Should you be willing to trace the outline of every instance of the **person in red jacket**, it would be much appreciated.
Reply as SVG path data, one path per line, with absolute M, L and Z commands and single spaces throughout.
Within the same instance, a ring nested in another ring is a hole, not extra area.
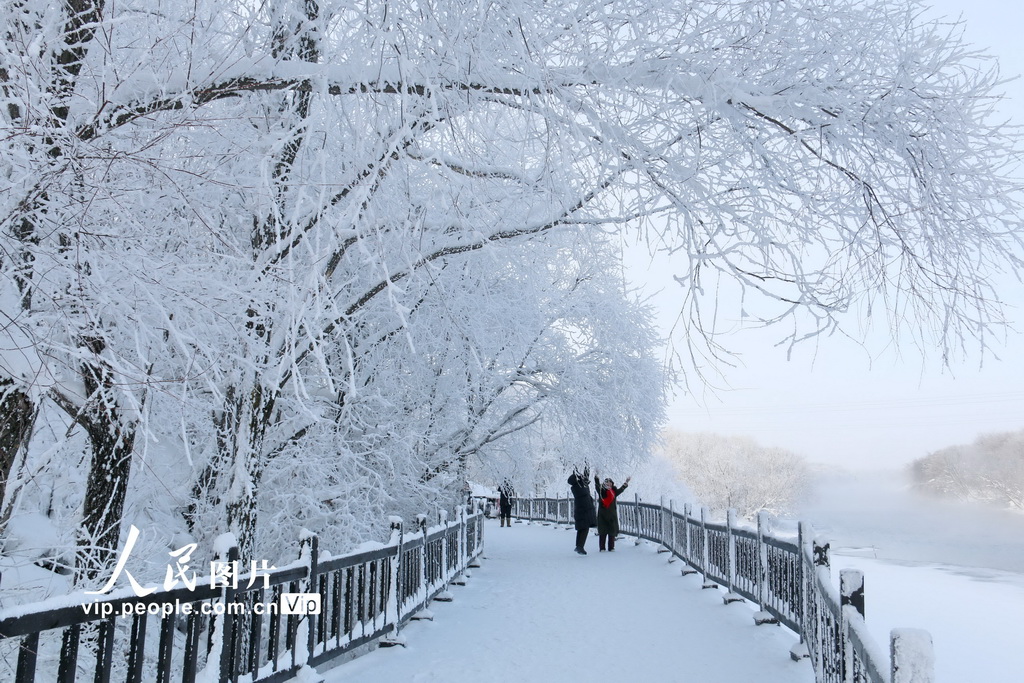
M 598 498 L 597 515 L 597 527 L 599 538 L 599 550 L 604 551 L 607 547 L 607 551 L 614 551 L 615 539 L 619 532 L 616 498 L 627 488 L 631 478 L 629 476 L 621 487 L 616 488 L 612 479 L 607 478 L 602 482 L 595 474 L 595 486 Z

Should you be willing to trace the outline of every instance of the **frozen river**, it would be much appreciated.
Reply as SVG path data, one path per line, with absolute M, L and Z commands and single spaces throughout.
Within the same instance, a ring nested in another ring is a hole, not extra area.
M 833 577 L 846 566 L 865 571 L 867 625 L 878 643 L 885 648 L 891 628 L 908 626 L 924 628 L 932 635 L 936 654 L 936 683 L 1020 683 L 1024 666 L 1024 651 L 1020 647 L 1019 615 L 1024 611 L 1024 515 L 980 505 L 940 500 L 913 492 L 900 472 L 829 475 L 820 480 L 814 501 L 804 505 L 798 516 L 813 525 L 817 534 L 832 542 Z
M 796 516 L 813 525 L 817 533 L 832 542 L 833 551 L 842 554 L 859 555 L 896 563 L 921 563 L 953 565 L 964 568 L 999 570 L 1024 574 L 1024 515 L 983 505 L 942 500 L 914 492 L 901 472 L 879 473 L 849 473 L 823 476 L 816 487 L 813 500 L 802 507 Z

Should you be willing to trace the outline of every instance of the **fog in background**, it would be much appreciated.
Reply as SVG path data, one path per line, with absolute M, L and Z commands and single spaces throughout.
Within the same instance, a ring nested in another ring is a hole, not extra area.
M 835 552 L 861 555 L 882 560 L 908 564 L 933 563 L 1024 573 L 1024 514 L 982 504 L 943 499 L 916 492 L 910 487 L 909 478 L 902 473 L 882 472 L 822 475 L 811 498 L 797 509 L 797 517 L 813 526 L 818 535 L 830 541 Z

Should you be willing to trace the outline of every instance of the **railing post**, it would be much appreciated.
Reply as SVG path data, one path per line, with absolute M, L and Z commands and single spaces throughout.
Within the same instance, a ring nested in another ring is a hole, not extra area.
M 645 531 L 643 521 L 642 512 L 640 506 L 639 498 L 638 494 L 634 493 L 634 516 L 636 527 L 636 536 L 634 545 L 638 546 L 641 542 L 641 538 Z
M 692 560 L 691 555 L 690 532 L 690 519 L 692 507 L 690 503 L 684 503 L 684 560 L 689 564 Z
M 891 667 L 891 683 L 934 683 L 934 659 L 933 644 L 931 636 L 927 631 L 919 629 L 901 628 L 892 630 L 890 637 Z
M 449 561 L 448 554 L 450 526 L 447 519 L 447 510 L 439 509 L 439 526 L 444 527 L 440 551 L 440 570 L 439 575 L 441 582 L 447 584 L 449 578 Z
M 311 593 L 317 592 L 319 552 L 319 540 L 317 535 L 308 531 L 304 531 L 300 541 L 300 556 L 304 559 L 308 557 L 309 569 L 306 587 L 306 592 Z M 306 614 L 303 618 L 306 631 L 305 638 L 306 651 L 304 656 L 300 656 L 298 652 L 300 639 L 297 633 L 296 642 L 296 664 L 305 664 L 312 658 L 315 649 L 316 627 L 316 620 L 312 614 Z M 299 629 L 304 626 L 300 622 Z M 321 605 L 321 610 L 326 606 Z
M 402 518 L 397 516 L 390 516 L 389 520 L 391 532 L 392 542 L 396 542 L 396 552 L 391 583 L 394 608 L 392 617 L 395 628 L 395 638 L 398 636 L 402 619 L 402 594 L 406 588 L 402 585 L 402 574 L 404 561 L 403 554 L 404 532 L 403 526 L 404 522 Z
M 683 554 L 684 564 L 681 570 L 681 575 L 685 576 L 690 574 L 697 573 L 692 556 L 692 552 L 690 538 L 690 533 L 691 503 L 684 503 L 683 511 L 684 521 L 684 549 Z
M 482 514 L 476 516 L 473 523 L 474 535 L 473 542 L 473 546 L 475 557 L 479 557 L 479 548 L 482 547 L 485 531 L 485 527 Z M 480 566 L 476 559 L 469 559 L 467 556 L 467 568 L 475 568 Z M 516 511 L 521 509 L 517 506 Z
M 766 524 L 765 514 L 767 514 L 765 510 L 759 510 L 757 514 L 757 530 L 758 574 L 758 597 L 759 609 L 764 613 L 766 605 L 767 588 L 766 586 L 768 574 L 767 548 L 764 542 L 764 536 Z
M 709 556 L 707 524 L 708 508 L 702 505 L 701 510 L 702 555 L 701 560 L 702 588 L 708 589 L 713 588 L 717 585 L 712 581 L 708 579 L 708 574 Z
M 221 598 L 224 608 L 224 613 L 219 619 L 214 617 L 214 625 L 219 621 L 220 628 L 219 651 L 216 660 L 219 665 L 219 682 L 226 683 L 234 680 L 236 659 L 235 654 L 237 646 L 237 636 L 235 632 L 235 616 L 230 606 L 233 602 L 237 591 L 237 565 L 239 557 L 239 549 L 233 537 L 225 535 L 224 542 L 231 544 L 225 551 L 222 547 L 217 554 L 219 559 L 228 568 L 224 574 L 224 584 Z
M 727 589 L 729 593 L 733 592 L 735 577 L 735 540 L 733 534 L 733 528 L 735 523 L 736 510 L 731 508 L 726 511 L 727 543 L 726 563 L 727 561 L 726 574 L 728 582 Z
M 420 589 L 422 594 L 420 595 L 423 610 L 427 608 L 427 596 L 429 592 L 428 577 L 428 564 L 429 558 L 427 544 L 427 520 L 426 515 L 421 513 L 417 517 L 417 522 L 421 535 Z
M 468 517 L 465 505 L 459 510 L 460 516 L 459 549 L 459 556 L 458 565 L 461 572 L 465 572 L 468 565 Z
M 806 641 L 808 603 L 809 597 L 806 567 L 805 522 L 798 522 L 798 529 L 796 575 L 795 579 L 798 593 L 795 600 L 797 612 L 796 619 L 798 626 L 799 642 L 790 649 L 791 660 L 797 661 L 810 656 Z
M 452 586 L 465 586 L 467 577 L 471 575 L 469 569 L 469 522 L 466 516 L 466 509 L 464 506 L 456 507 L 456 513 L 459 517 L 457 529 L 459 533 L 458 546 L 458 550 L 459 556 L 456 562 L 456 567 L 455 574 L 452 580 Z
M 455 576 L 450 566 L 452 564 L 449 555 L 449 544 L 451 537 L 452 526 L 448 521 L 448 515 L 447 510 L 442 509 L 439 514 L 440 520 L 440 524 L 443 528 L 443 533 L 441 537 L 440 552 L 440 565 L 438 574 L 440 583 L 444 586 L 435 596 L 433 599 L 439 602 L 449 602 L 453 600 L 453 596 L 447 589 Z
M 659 500 L 658 520 L 659 534 L 658 541 L 662 546 L 666 546 L 665 539 L 666 541 L 665 515 L 666 509 L 664 503 L 664 498 L 662 495 Z
M 670 554 L 668 559 L 668 563 L 674 562 L 677 553 L 676 536 L 676 522 L 674 512 L 674 500 L 670 498 L 669 505 L 669 514 L 668 516 L 670 528 L 669 538 L 670 540 Z
M 818 581 L 817 575 L 823 569 L 826 574 L 830 574 L 830 543 L 820 543 L 817 538 L 811 540 L 812 562 L 809 574 L 806 578 L 808 586 L 808 600 L 810 600 L 810 586 Z M 815 630 L 813 638 L 817 652 L 815 657 L 816 675 L 816 680 L 820 680 L 824 677 L 825 659 L 825 652 L 821 650 L 824 639 L 821 629 L 825 626 L 819 617 L 812 626 Z
M 735 592 L 736 570 L 737 565 L 736 556 L 736 546 L 735 537 L 733 531 L 736 524 L 736 510 L 729 508 L 726 514 L 726 524 L 727 532 L 726 537 L 727 543 L 726 562 L 727 592 L 723 599 L 725 604 L 744 601 L 744 598 Z
M 853 663 L 853 647 L 850 636 L 851 629 L 847 607 L 854 609 L 863 620 L 864 614 L 864 577 L 862 571 L 854 569 L 845 569 L 840 571 L 840 632 L 842 652 L 842 672 L 843 680 L 847 683 L 853 683 L 854 668 Z
M 762 510 L 757 513 L 757 524 L 758 582 L 758 599 L 759 611 L 755 614 L 754 619 L 756 625 L 771 624 L 778 624 L 778 619 L 771 615 L 767 608 L 768 598 L 768 578 L 769 574 L 768 557 L 768 547 L 764 541 L 764 537 L 767 530 L 767 512 Z

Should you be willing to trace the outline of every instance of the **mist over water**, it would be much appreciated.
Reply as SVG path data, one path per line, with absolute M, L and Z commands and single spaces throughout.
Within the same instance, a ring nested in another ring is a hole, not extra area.
M 797 518 L 812 525 L 816 535 L 830 541 L 834 553 L 865 556 L 891 562 L 911 564 L 926 563 L 953 565 L 969 570 L 984 569 L 1024 573 L 1024 514 L 1004 510 L 988 505 L 943 499 L 919 493 L 911 488 L 909 478 L 901 471 L 834 473 L 821 475 L 814 486 L 810 499 L 797 510 Z

